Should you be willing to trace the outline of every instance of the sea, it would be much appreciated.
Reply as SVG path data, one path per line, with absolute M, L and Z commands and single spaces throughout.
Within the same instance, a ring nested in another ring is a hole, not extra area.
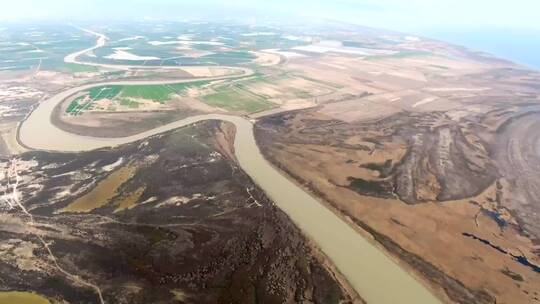
M 424 36 L 456 44 L 468 47 L 468 48 L 489 53 L 501 58 L 507 59 L 540 71 L 540 30 L 497 29 L 478 29 L 442 30 L 427 30 L 420 33 Z

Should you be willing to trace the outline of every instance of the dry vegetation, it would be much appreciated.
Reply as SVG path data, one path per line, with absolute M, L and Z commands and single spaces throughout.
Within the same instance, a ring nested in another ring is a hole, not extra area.
M 257 123 L 257 139 L 264 153 L 275 165 L 325 201 L 334 210 L 344 217 L 352 219 L 356 227 L 370 233 L 380 244 L 440 291 L 449 302 L 468 303 L 540 303 L 540 233 L 537 216 L 540 211 L 537 203 L 540 192 L 536 186 L 540 181 L 536 168 L 540 158 L 530 147 L 538 146 L 538 137 L 533 130 L 537 128 L 540 91 L 534 83 L 540 80 L 540 75 L 501 61 L 481 58 L 456 48 L 447 47 L 444 51 L 462 57 L 453 59 L 439 55 L 421 55 L 403 58 L 383 57 L 367 60 L 329 54 L 315 60 L 307 57 L 290 61 L 288 69 L 320 82 L 329 82 L 345 88 L 351 97 L 336 101 L 321 100 L 316 107 L 263 117 Z M 427 46 L 434 51 L 442 49 L 440 44 Z

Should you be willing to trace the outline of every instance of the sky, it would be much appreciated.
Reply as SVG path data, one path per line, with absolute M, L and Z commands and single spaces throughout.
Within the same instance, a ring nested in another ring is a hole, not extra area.
M 246 15 L 264 16 L 269 14 L 314 17 L 333 19 L 370 26 L 410 32 L 421 32 L 431 28 L 494 28 L 531 29 L 540 30 L 540 21 L 538 17 L 540 10 L 540 1 L 536 0 L 325 0 L 184 0 L 1 0 L 0 20 L 45 19 L 60 20 L 64 18 L 90 18 L 115 19 L 148 17 L 173 19 L 178 17 L 227 15 L 237 16 Z

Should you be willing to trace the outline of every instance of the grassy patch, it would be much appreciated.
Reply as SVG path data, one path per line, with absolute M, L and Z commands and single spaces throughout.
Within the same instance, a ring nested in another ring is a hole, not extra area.
M 400 52 L 390 55 L 380 55 L 370 56 L 365 59 L 367 60 L 388 59 L 398 59 L 411 57 L 424 56 L 428 56 L 433 54 L 431 52 L 423 51 L 400 51 Z
M 296 91 L 295 94 L 298 98 L 304 99 L 311 98 L 312 96 L 309 92 L 305 91 Z
M 137 108 L 139 107 L 139 103 L 136 101 L 128 99 L 123 98 L 121 99 L 120 100 L 120 105 L 125 106 L 131 108 Z
M 84 110 L 91 109 L 92 107 L 92 102 L 91 100 L 87 100 L 85 101 L 86 96 L 79 96 L 71 102 L 68 106 L 66 110 L 66 113 L 73 115 L 81 115 Z
M 58 67 L 58 70 L 61 71 L 74 73 L 91 72 L 98 72 L 99 70 L 97 67 L 93 66 L 85 65 L 70 63 L 66 63 Z
M 122 93 L 122 97 L 142 98 L 152 100 L 159 102 L 163 102 L 167 100 L 171 91 L 166 87 L 162 85 L 161 86 L 151 85 L 141 85 L 139 86 L 127 86 L 123 88 Z
M 66 113 L 70 113 L 70 114 L 74 112 L 79 106 L 80 108 L 80 103 L 84 97 L 84 95 L 73 100 L 68 106 L 66 110 Z
M 392 172 L 393 168 L 392 160 L 388 159 L 383 163 L 368 163 L 360 165 L 360 167 L 379 172 L 379 177 L 382 178 L 388 177 Z
M 135 174 L 137 167 L 128 165 L 125 166 L 113 172 L 98 183 L 91 191 L 80 197 L 61 210 L 60 212 L 83 213 L 89 212 L 95 209 L 100 208 L 108 204 L 118 193 L 119 187 L 130 179 Z
M 151 100 L 158 102 L 163 103 L 170 99 L 170 94 L 180 94 L 188 88 L 200 86 L 208 84 L 210 81 L 199 81 L 195 82 L 160 85 L 124 85 L 101 86 L 92 88 L 88 90 L 86 95 L 81 96 L 73 100 L 67 107 L 66 112 L 74 115 L 83 113 L 82 111 L 91 107 L 93 101 L 96 101 L 104 99 L 112 99 L 119 98 L 120 105 L 132 108 L 139 108 L 139 103 L 133 100 L 138 98 Z M 83 101 L 87 99 L 87 103 Z
M 365 180 L 361 178 L 349 177 L 348 180 L 350 181 L 349 188 L 363 195 L 387 198 L 393 196 L 393 188 L 391 183 L 387 181 L 373 181 Z
M 170 134 L 167 138 L 164 144 L 167 148 L 168 153 L 181 153 L 182 155 L 191 156 L 197 155 L 201 153 L 207 153 L 209 150 L 209 146 L 200 139 L 209 135 L 207 134 L 201 134 L 200 130 L 192 126 L 190 126 L 178 130 Z
M 2 291 L 0 294 L 0 303 L 7 303 L 30 304 L 50 304 L 50 301 L 43 297 L 37 294 L 31 292 L 11 291 Z
M 524 281 L 523 277 L 519 274 L 512 271 L 506 267 L 503 269 L 501 269 L 501 272 L 511 278 L 516 281 L 522 282 Z
M 295 77 L 302 78 L 308 81 L 326 86 L 337 89 L 341 89 L 345 87 L 342 85 L 329 82 L 323 81 L 316 79 L 304 76 L 299 76 L 299 75 L 297 76 L 293 76 Z
M 121 91 L 121 96 L 124 97 L 138 98 L 147 99 L 162 103 L 169 100 L 171 94 L 179 94 L 191 87 L 196 87 L 208 84 L 208 81 L 197 81 L 199 82 L 181 83 L 174 84 L 156 85 L 146 85 L 124 86 Z
M 89 90 L 89 94 L 88 94 L 91 100 L 112 99 L 118 95 L 122 89 L 124 87 L 120 86 L 107 86 L 103 87 L 98 87 L 92 88 Z
M 266 100 L 254 95 L 243 91 L 231 89 L 224 89 L 215 93 L 204 96 L 203 101 L 208 104 L 214 106 L 232 111 L 241 111 L 251 113 L 262 111 L 272 108 L 274 105 Z

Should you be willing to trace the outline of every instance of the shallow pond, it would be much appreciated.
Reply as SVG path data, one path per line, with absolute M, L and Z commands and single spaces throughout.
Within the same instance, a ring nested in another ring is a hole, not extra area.
M 0 304 L 50 304 L 50 301 L 43 297 L 34 293 L 29 292 L 13 291 L 7 292 L 0 292 Z

